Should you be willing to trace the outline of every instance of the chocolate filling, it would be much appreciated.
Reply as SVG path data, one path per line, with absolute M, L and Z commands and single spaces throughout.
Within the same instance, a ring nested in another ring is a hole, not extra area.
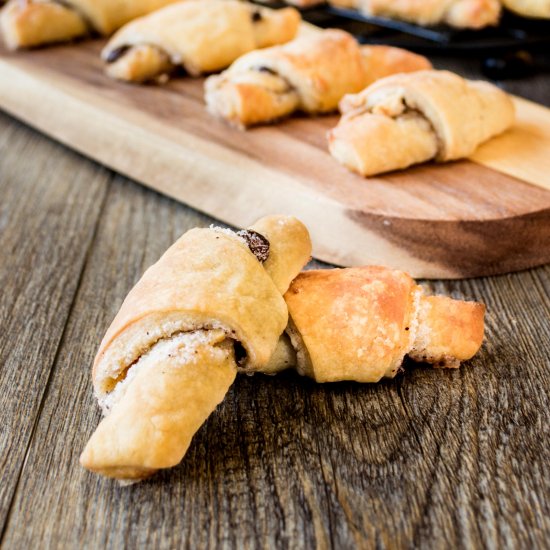
M 287 94 L 291 92 L 296 92 L 295 87 L 284 77 L 275 70 L 264 66 L 258 66 L 256 67 L 251 67 L 250 70 L 255 71 L 261 73 L 266 73 L 277 77 L 286 84 L 286 89 L 281 92 L 273 92 L 279 94 Z
M 126 53 L 130 48 L 130 46 L 126 45 L 125 45 L 114 49 L 108 53 L 107 57 L 105 59 L 107 63 L 113 63 L 116 61 Z
M 276 72 L 269 68 L 267 67 L 261 66 L 255 69 L 257 70 L 255 71 L 262 72 L 278 76 Z
M 247 353 L 245 349 L 241 343 L 237 341 L 234 341 L 234 353 L 237 364 L 241 366 L 243 364 L 247 357 Z
M 269 258 L 270 245 L 269 241 L 264 236 L 257 232 L 250 230 L 242 230 L 237 232 L 237 235 L 245 240 L 250 250 L 262 264 Z

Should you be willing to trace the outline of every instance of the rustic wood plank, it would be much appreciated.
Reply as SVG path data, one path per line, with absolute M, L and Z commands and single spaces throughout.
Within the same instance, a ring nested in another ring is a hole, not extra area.
M 139 485 L 124 488 L 82 470 L 76 460 L 100 416 L 91 394 L 90 365 L 101 337 L 127 291 L 142 273 L 185 228 L 211 221 L 178 204 L 117 178 L 112 186 L 66 330 L 5 533 L 5 547 L 23 547 L 41 544 L 48 547 L 107 547 L 333 548 L 482 547 L 505 548 L 542 546 L 550 533 L 548 493 L 550 453 L 547 444 L 550 423 L 549 390 L 550 327 L 544 321 L 550 315 L 550 267 L 489 279 L 432 283 L 426 286 L 453 296 L 479 299 L 488 303 L 487 342 L 478 356 L 458 371 L 441 371 L 410 365 L 403 377 L 376 385 L 341 384 L 319 385 L 290 373 L 275 377 L 239 377 L 224 402 L 197 435 L 182 465 Z
M 102 488 L 93 477 L 86 476 L 77 463 L 79 453 L 86 438 L 99 420 L 99 412 L 93 400 L 91 390 L 90 367 L 98 342 L 128 290 L 136 281 L 147 266 L 155 261 L 176 237 L 188 228 L 206 220 L 169 200 L 119 179 L 106 198 L 106 216 L 100 225 L 71 315 L 58 359 L 60 378 L 56 377 L 50 382 L 67 394 L 63 405 L 56 404 L 57 411 L 50 409 L 53 403 L 47 400 L 44 404 L 42 418 L 50 418 L 45 427 L 46 433 L 37 427 L 35 442 L 47 438 L 45 458 L 45 479 L 50 485 L 46 497 L 57 502 L 37 524 L 38 531 L 44 529 L 44 536 L 54 545 L 63 545 L 83 529 L 96 533 L 98 543 L 108 539 L 112 521 L 116 522 L 121 518 L 110 514 L 111 498 L 105 501 L 106 509 L 93 500 L 80 500 L 80 505 L 90 508 L 81 521 L 70 514 L 73 526 L 67 533 L 56 532 L 54 539 L 47 536 L 56 525 L 66 524 L 70 496 L 56 492 L 63 487 L 83 488 L 83 483 L 90 488 Z M 8 528 L 4 541 L 9 548 L 12 535 L 22 536 L 28 522 L 19 515 L 38 514 L 42 504 L 27 492 L 26 484 L 39 475 L 34 465 L 30 467 L 33 474 L 21 476 L 20 494 L 30 498 L 32 502 L 30 510 L 15 502 L 9 522 L 17 529 L 12 534 Z M 60 415 L 59 405 L 65 408 Z M 180 213 L 179 218 L 175 216 L 174 211 Z M 186 216 L 180 216 L 183 209 Z
M 0 75 L 12 85 L 0 90 L 0 106 L 81 152 L 161 192 L 235 225 L 247 225 L 259 216 L 275 211 L 296 215 L 306 222 L 315 240 L 314 256 L 340 265 L 385 264 L 409 270 L 415 277 L 457 277 L 494 274 L 550 262 L 550 198 L 547 150 L 550 146 L 550 109 L 518 99 L 518 124 L 504 135 L 494 139 L 488 149 L 482 147 L 477 158 L 482 164 L 466 160 L 442 165 L 428 164 L 366 180 L 337 164 L 327 151 L 326 131 L 336 125 L 337 117 L 294 117 L 279 124 L 241 132 L 207 114 L 203 102 L 203 80 L 180 77 L 163 86 L 137 86 L 113 81 L 105 76 L 98 52 L 103 42 L 97 40 L 36 51 L 13 53 L 0 51 Z M 521 247 L 506 237 L 521 232 L 525 237 Z M 50 108 L 42 109 L 45 100 Z
M 48 379 L 78 283 L 79 278 L 99 215 L 110 176 L 109 172 L 96 166 L 0 113 L 0 289 L 0 431 L 0 468 L 2 475 L 0 486 L 0 531 L 4 524 L 26 453 Z

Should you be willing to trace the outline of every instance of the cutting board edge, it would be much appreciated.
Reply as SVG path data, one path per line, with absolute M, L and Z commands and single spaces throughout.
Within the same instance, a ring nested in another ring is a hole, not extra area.
M 341 204 L 326 197 L 320 198 L 304 188 L 295 193 L 299 199 L 290 204 L 277 200 L 276 193 L 264 198 L 270 209 L 256 205 L 252 216 L 248 205 L 240 204 L 231 214 L 224 210 L 225 201 L 214 204 L 207 203 L 210 190 L 206 189 L 200 198 L 190 197 L 184 188 L 166 185 L 165 177 L 160 180 L 149 175 L 144 178 L 133 164 L 126 160 L 130 155 L 115 154 L 111 159 L 101 154 L 96 155 L 80 141 L 90 132 L 92 138 L 96 137 L 88 125 L 70 137 L 62 134 L 63 123 L 57 130 L 48 123 L 41 122 L 41 105 L 42 95 L 35 91 L 37 108 L 30 113 L 17 106 L 22 93 L 28 93 L 28 86 L 22 83 L 17 87 L 18 79 L 34 79 L 25 70 L 14 67 L 0 58 L 0 67 L 7 65 L 15 78 L 10 82 L 16 86 L 10 87 L 9 100 L 5 100 L 7 92 L 0 98 L 3 108 L 18 118 L 73 149 L 155 190 L 172 197 L 232 225 L 242 226 L 252 223 L 257 216 L 272 213 L 276 204 L 279 212 L 298 216 L 307 224 L 322 216 L 324 222 L 322 230 L 312 231 L 314 242 L 324 242 L 323 246 L 314 246 L 314 256 L 322 260 L 339 265 L 356 265 L 364 263 L 381 263 L 409 271 L 413 276 L 425 278 L 458 278 L 498 273 L 515 270 L 550 261 L 550 251 L 541 259 L 525 263 L 513 258 L 508 262 L 492 265 L 480 266 L 476 269 L 460 267 L 454 264 L 450 267 L 448 261 L 440 263 L 428 258 L 429 243 L 420 235 L 416 241 L 416 254 L 410 254 L 403 249 L 403 244 L 397 244 L 394 233 L 376 227 L 381 218 L 383 224 L 392 220 L 387 216 L 371 215 L 367 212 L 352 212 Z M 216 172 L 208 173 L 211 163 L 206 164 L 200 177 L 195 174 L 189 174 L 194 183 L 204 184 Z M 128 139 L 127 123 L 117 126 L 113 129 L 129 142 L 130 148 L 139 146 Z M 430 219 L 429 224 L 441 225 L 448 234 L 452 223 L 446 220 L 436 221 Z M 184 163 L 177 167 L 175 176 L 179 178 L 191 169 Z M 65 101 L 63 116 L 75 116 L 77 121 L 80 115 L 72 112 Z M 347 237 L 344 243 L 335 238 L 345 227 Z M 413 222 L 422 224 L 423 220 L 412 220 L 400 219 L 401 225 Z M 95 106 L 83 102 L 81 108 L 94 110 Z M 501 223 L 515 219 L 511 217 L 497 220 Z M 252 179 L 245 169 L 242 173 L 244 177 Z M 53 93 L 64 93 L 52 86 Z M 277 183 L 280 184 L 281 175 L 276 173 Z M 270 190 L 264 181 L 261 188 Z M 418 243 L 424 243 L 420 254 Z M 353 243 L 353 247 L 347 247 L 347 243 Z M 410 236 L 412 231 L 407 230 L 406 234 Z M 356 240 L 348 237 L 355 234 Z M 71 98 L 78 103 L 78 98 Z M 102 114 L 98 109 L 98 117 Z M 304 199 L 309 206 L 303 204 Z M 465 222 L 457 222 L 457 226 Z M 326 222 L 332 220 L 332 224 Z

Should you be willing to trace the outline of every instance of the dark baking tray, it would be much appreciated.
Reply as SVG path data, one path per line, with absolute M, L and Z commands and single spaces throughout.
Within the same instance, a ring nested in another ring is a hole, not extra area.
M 505 12 L 498 26 L 477 30 L 462 30 L 443 25 L 426 27 L 392 19 L 368 16 L 356 10 L 340 8 L 326 4 L 322 4 L 300 10 L 305 20 L 321 27 L 341 28 L 351 33 L 362 43 L 374 44 L 381 43 L 411 49 L 425 53 L 436 53 L 462 55 L 493 55 L 522 50 L 541 52 L 550 51 L 550 21 L 527 19 Z M 277 0 L 272 2 L 268 1 L 256 2 L 274 7 L 281 7 L 285 4 Z
M 355 24 L 350 27 L 354 34 L 362 43 L 380 43 L 436 53 L 437 52 L 458 54 L 501 53 L 522 49 L 542 51 L 550 47 L 550 21 L 532 20 L 518 17 L 505 12 L 499 25 L 478 30 L 461 30 L 442 25 L 431 27 L 424 27 L 410 23 L 365 15 L 355 10 L 338 8 L 331 6 L 323 6 L 315 10 L 308 10 L 303 13 L 305 19 L 320 26 L 335 26 L 346 29 L 346 25 Z

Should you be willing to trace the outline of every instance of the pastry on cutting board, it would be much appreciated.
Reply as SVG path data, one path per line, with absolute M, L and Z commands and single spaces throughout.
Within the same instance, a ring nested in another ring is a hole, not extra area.
M 295 366 L 299 373 L 321 382 L 349 380 L 360 382 L 377 382 L 384 377 L 393 378 L 400 370 L 404 357 L 442 367 L 458 367 L 460 362 L 471 358 L 479 349 L 483 340 L 485 307 L 479 303 L 456 300 L 443 296 L 427 296 L 409 275 L 401 271 L 375 266 L 305 271 L 294 280 L 285 296 L 290 318 L 286 332 L 289 338 L 280 340 L 277 352 L 266 369 L 272 373 L 284 368 Z
M 175 1 L 175 0 L 17 0 L 10 0 L 0 12 L 0 30 L 6 45 L 9 49 L 25 48 L 66 41 L 93 33 L 107 36 L 131 20 L 151 12 Z
M 107 63 L 107 74 L 111 77 L 127 81 L 144 82 L 170 73 L 174 68 L 181 66 L 191 75 L 220 71 L 244 54 L 253 50 L 287 42 L 293 39 L 297 32 L 301 18 L 297 10 L 290 8 L 274 10 L 235 0 L 189 0 L 170 5 L 153 13 L 133 21 L 121 28 L 111 39 L 102 52 L 102 57 Z
M 432 67 L 426 58 L 400 49 L 381 46 L 360 46 L 352 36 L 341 30 L 326 30 L 298 38 L 284 45 L 251 52 L 240 58 L 221 74 L 209 77 L 205 84 L 205 101 L 210 112 L 241 128 L 257 124 L 272 122 L 298 111 L 314 114 L 334 111 L 344 94 L 357 92 L 378 78 L 394 73 L 424 69 Z
M 514 124 L 514 106 L 510 97 L 503 91 L 488 82 L 466 80 L 452 72 L 430 70 L 407 74 L 395 75 L 379 80 L 358 94 L 345 96 L 340 103 L 340 109 L 343 115 L 337 126 L 328 133 L 329 152 L 344 166 L 364 176 L 368 176 L 408 167 L 412 165 L 433 160 L 440 162 L 463 158 L 472 154 L 479 145 L 490 138 L 503 132 Z
M 546 19 L 550 19 L 550 0 L 502 0 L 503 5 L 508 9 L 513 12 L 524 17 Z
M 82 452 L 81 465 L 99 474 L 124 480 L 138 480 L 152 475 L 156 470 L 173 466 L 181 461 L 194 434 L 224 397 L 234 379 L 238 369 L 261 370 L 268 362 L 287 323 L 287 308 L 282 295 L 310 257 L 311 244 L 307 230 L 295 217 L 271 216 L 260 220 L 248 230 L 236 234 L 228 230 L 194 229 L 183 235 L 144 275 L 128 295 L 102 341 L 93 368 L 94 393 L 106 415 Z

